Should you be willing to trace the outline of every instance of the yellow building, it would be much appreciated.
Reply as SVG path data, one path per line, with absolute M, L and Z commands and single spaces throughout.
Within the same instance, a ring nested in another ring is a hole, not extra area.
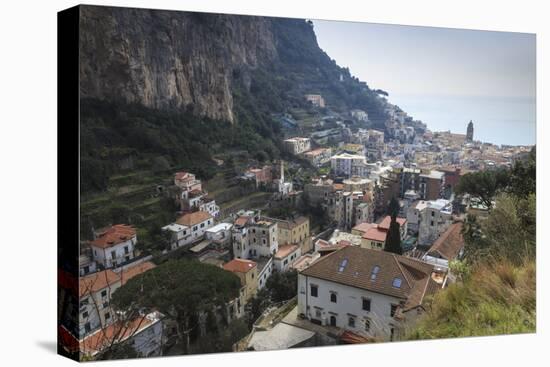
M 258 287 L 257 263 L 253 261 L 244 259 L 240 259 L 236 258 L 227 263 L 223 265 L 224 270 L 233 272 L 235 274 L 240 278 L 242 287 L 244 291 L 243 298 L 244 302 L 246 303 L 256 294 Z
M 302 255 L 303 254 L 313 249 L 310 233 L 309 218 L 302 216 L 292 220 L 269 219 L 278 222 L 278 244 L 291 244 L 300 246 Z

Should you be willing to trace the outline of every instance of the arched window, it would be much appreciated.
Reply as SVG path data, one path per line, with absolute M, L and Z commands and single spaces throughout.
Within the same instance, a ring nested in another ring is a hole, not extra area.
M 331 292 L 330 295 L 330 301 L 334 303 L 337 303 L 337 294 L 333 292 Z

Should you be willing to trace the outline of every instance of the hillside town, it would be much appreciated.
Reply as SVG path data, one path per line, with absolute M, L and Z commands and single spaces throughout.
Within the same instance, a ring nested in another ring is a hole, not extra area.
M 487 216 L 490 209 L 486 202 L 475 196 L 457 194 L 455 189 L 461 177 L 468 173 L 508 168 L 532 149 L 528 146 L 500 146 L 475 140 L 475 121 L 464 121 L 464 134 L 432 131 L 381 96 L 387 116 L 382 130 L 373 124 L 367 110 L 354 109 L 343 113 L 331 112 L 329 100 L 318 94 L 306 94 L 305 98 L 315 113 L 315 121 L 307 125 L 291 114 L 274 116 L 285 130 L 284 158 L 270 162 L 247 162 L 233 178 L 255 192 L 267 193 L 266 201 L 242 208 L 219 205 L 216 193 L 208 193 L 207 184 L 195 173 L 183 168 L 171 175 L 171 184 L 160 193 L 174 202 L 174 220 L 159 227 L 162 251 L 154 252 L 140 248 L 140 228 L 130 223 L 113 223 L 106 228 L 94 229 L 93 238 L 80 243 L 78 302 L 79 325 L 64 325 L 60 328 L 68 344 L 77 345 L 82 356 L 93 360 L 118 344 L 129 346 L 140 357 L 158 356 L 181 350 L 180 331 L 173 316 L 154 309 L 138 313 L 128 319 L 128 314 L 112 305 L 113 296 L 130 283 L 173 259 L 184 259 L 217 268 L 237 276 L 240 283 L 239 294 L 214 311 L 225 322 L 252 317 L 255 301 L 276 277 L 286 273 L 295 277 L 293 295 L 282 301 L 269 303 L 250 324 L 247 334 L 232 342 L 232 351 L 285 349 L 296 347 L 395 341 L 425 313 L 425 301 L 458 280 L 450 264 L 466 255 L 462 228 L 466 215 Z M 207 316 L 196 321 L 200 330 L 207 321 Z

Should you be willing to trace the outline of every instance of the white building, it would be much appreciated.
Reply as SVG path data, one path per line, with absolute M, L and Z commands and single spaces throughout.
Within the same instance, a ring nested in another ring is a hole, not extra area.
M 81 354 L 93 358 L 117 344 L 123 344 L 128 345 L 133 348 L 139 357 L 150 357 L 160 355 L 163 339 L 163 325 L 162 321 L 163 315 L 158 312 L 154 312 L 141 316 L 139 316 L 134 319 L 127 322 L 117 322 L 110 325 L 103 330 L 99 330 L 80 341 L 80 348 Z
M 176 222 L 163 227 L 162 230 L 171 233 L 170 246 L 172 250 L 173 250 L 198 241 L 204 238 L 205 232 L 215 223 L 213 218 L 207 211 L 196 211 L 198 212 L 188 213 L 179 218 Z
M 199 210 L 207 212 L 214 217 L 218 215 L 220 209 L 213 198 L 208 197 L 208 193 L 202 189 L 201 181 L 196 178 L 194 174 L 187 172 L 177 172 L 174 179 L 174 183 L 180 190 L 177 198 L 180 204 L 181 209 L 185 211 Z
M 425 297 L 432 294 L 442 287 L 432 277 L 433 266 L 410 258 L 382 251 L 365 249 L 354 246 L 348 246 L 318 260 L 298 274 L 298 314 L 302 315 L 313 323 L 341 328 L 354 333 L 382 340 L 392 340 L 398 337 L 405 323 L 412 321 L 423 312 L 423 302 Z
M 309 138 L 297 137 L 293 137 L 295 138 L 291 138 L 284 140 L 284 145 L 287 151 L 295 155 L 296 155 L 309 151 L 311 148 L 311 143 Z
M 277 271 L 282 272 L 289 270 L 294 262 L 301 256 L 301 251 L 300 246 L 291 244 L 280 245 L 278 250 L 274 256 L 274 266 Z
M 439 237 L 441 233 L 445 232 L 451 223 L 452 219 L 452 204 L 449 200 L 441 199 L 431 201 L 427 201 L 426 206 L 420 213 L 420 218 L 418 236 L 418 245 L 427 245 L 432 243 Z
M 335 176 L 346 176 L 344 177 L 358 176 L 362 177 L 364 175 L 363 168 L 366 167 L 366 160 L 365 156 L 346 153 L 342 153 L 331 157 L 331 168 Z
M 368 116 L 367 112 L 357 109 L 355 109 L 350 111 L 351 117 L 354 118 L 359 121 L 366 122 L 368 121 Z
M 278 250 L 278 233 L 277 222 L 260 219 L 259 213 L 247 213 L 247 215 L 241 215 L 236 219 L 232 229 L 233 251 L 234 258 L 253 259 L 257 259 L 261 257 L 272 257 Z
M 329 162 L 332 154 L 332 152 L 331 148 L 318 148 L 304 153 L 304 157 L 315 167 L 319 167 Z
M 206 239 L 221 246 L 228 245 L 231 241 L 231 230 L 233 226 L 231 223 L 220 223 L 206 230 L 205 235 Z
M 109 268 L 116 267 L 128 262 L 134 258 L 134 249 L 137 242 L 136 230 L 132 226 L 121 224 L 117 224 L 100 233 L 90 244 L 94 260 L 105 268 Z
M 116 321 L 116 316 L 110 305 L 111 298 L 113 293 L 130 279 L 155 267 L 153 263 L 148 261 L 142 262 L 137 261 L 123 268 L 119 268 L 115 271 L 108 269 L 79 278 L 79 338 L 81 339 L 99 329 L 103 329 L 110 324 Z

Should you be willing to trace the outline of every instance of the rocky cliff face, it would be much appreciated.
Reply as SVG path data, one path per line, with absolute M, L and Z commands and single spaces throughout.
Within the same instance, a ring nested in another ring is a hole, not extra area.
M 120 8 L 81 6 L 80 63 L 81 97 L 138 104 L 157 109 L 175 108 L 180 109 L 190 108 L 196 114 L 218 120 L 234 121 L 232 87 L 236 75 L 246 85 L 250 84 L 249 72 L 278 57 L 270 19 L 261 17 L 234 16 L 168 11 Z

